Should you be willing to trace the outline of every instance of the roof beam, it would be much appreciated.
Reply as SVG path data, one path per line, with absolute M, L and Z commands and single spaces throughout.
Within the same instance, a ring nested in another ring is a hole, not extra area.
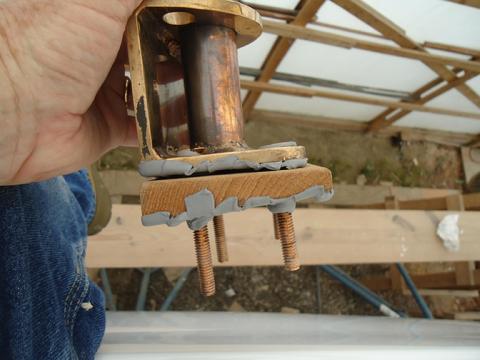
M 433 49 L 450 52 L 466 55 L 476 57 L 480 57 L 480 50 L 453 45 L 427 41 L 423 43 L 423 47 Z
M 383 112 L 370 121 L 367 132 L 374 132 L 391 125 L 403 117 L 411 113 L 411 111 L 407 110 L 403 110 L 394 114 L 395 110 L 389 109 Z M 462 84 L 476 76 L 476 73 L 467 73 L 460 77 L 459 77 L 452 81 L 445 83 L 444 85 L 428 94 L 415 101 L 413 104 L 422 105 L 433 99 Z M 432 89 L 437 85 L 435 85 L 430 88 Z
M 447 69 L 444 65 L 450 65 L 475 72 L 480 73 L 480 62 L 476 61 L 457 59 L 459 58 L 431 54 L 421 50 L 397 47 L 364 40 L 356 39 L 351 37 L 329 33 L 299 26 L 289 24 L 285 24 L 263 20 L 264 30 L 281 36 L 285 38 L 300 39 L 322 43 L 329 45 L 347 48 L 347 49 L 354 48 L 375 52 L 432 63 L 432 67 L 440 67 L 452 74 L 449 78 L 451 80 L 456 78 L 454 73 Z
M 435 107 L 429 107 L 421 105 L 404 102 L 397 102 L 370 97 L 366 97 L 339 93 L 295 86 L 286 86 L 254 81 L 241 80 L 241 87 L 250 91 L 267 92 L 297 96 L 302 97 L 321 97 L 336 100 L 360 103 L 377 106 L 383 106 L 388 108 L 433 113 L 458 117 L 462 117 L 480 120 L 480 113 L 474 113 Z
M 404 48 L 411 49 L 427 53 L 424 48 L 406 35 L 404 31 L 387 19 L 381 14 L 361 0 L 331 0 L 335 3 L 351 13 L 385 36 Z M 453 81 L 456 77 L 454 73 L 443 65 L 425 60 L 424 63 L 445 80 L 448 81 Z M 480 108 L 480 96 L 466 84 L 460 84 L 457 88 L 464 96 Z
M 272 18 L 280 20 L 283 20 L 288 22 L 294 20 L 299 11 L 263 5 L 251 3 L 249 2 L 241 1 L 242 3 L 251 7 L 258 11 L 262 17 Z M 329 23 L 323 22 L 316 20 L 316 17 L 312 17 L 310 23 L 318 26 L 341 31 L 352 33 L 360 35 L 383 39 L 388 40 L 383 35 L 371 32 L 363 31 Z
M 264 82 L 269 82 L 283 59 L 291 47 L 294 41 L 292 38 L 279 37 L 267 57 L 262 67 L 262 74 L 258 77 L 257 81 Z M 320 7 L 324 4 L 325 0 L 307 0 L 299 10 L 295 18 L 291 23 L 291 24 L 299 26 L 305 26 L 315 15 Z M 262 92 L 254 91 L 248 93 L 243 103 L 243 110 L 245 119 L 248 119 L 249 114 L 254 108 Z
M 446 0 L 455 3 L 472 7 L 480 9 L 480 0 Z

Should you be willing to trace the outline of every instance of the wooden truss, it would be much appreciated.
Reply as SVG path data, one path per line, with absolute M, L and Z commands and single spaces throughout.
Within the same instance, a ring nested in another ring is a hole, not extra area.
M 243 104 L 246 120 L 250 120 L 255 105 L 263 92 L 270 92 L 286 94 L 294 96 L 323 97 L 339 100 L 356 102 L 387 107 L 386 109 L 369 121 L 366 132 L 375 132 L 387 128 L 413 111 L 420 111 L 467 118 L 480 119 L 480 113 L 442 109 L 425 105 L 430 101 L 452 89 L 456 89 L 468 100 L 480 109 L 480 96 L 466 83 L 480 73 L 480 50 L 467 48 L 450 44 L 431 42 L 418 43 L 406 35 L 405 31 L 361 0 L 332 0 L 333 2 L 375 29 L 378 33 L 355 30 L 332 24 L 317 21 L 316 14 L 325 1 L 321 0 L 306 0 L 300 2 L 294 10 L 288 10 L 267 6 L 259 6 L 247 3 L 257 9 L 264 18 L 264 30 L 279 36 L 254 81 L 242 81 L 242 88 L 249 90 Z M 275 76 L 276 70 L 296 39 L 318 42 L 329 45 L 347 48 L 354 48 L 421 61 L 439 76 L 415 90 L 407 98 L 391 101 L 373 97 L 357 96 L 335 92 L 324 91 L 298 86 L 282 86 L 270 84 L 269 81 Z M 465 60 L 452 56 L 439 55 L 431 53 L 427 49 L 441 50 L 453 54 L 469 55 L 469 59 Z M 353 36 L 339 35 L 319 30 L 317 27 L 339 30 Z M 365 37 L 379 38 L 390 40 L 392 44 L 388 44 L 365 40 Z M 464 5 L 479 7 L 478 1 L 453 1 Z M 473 146 L 479 143 L 480 135 L 467 143 Z M 266 18 L 280 19 L 287 22 L 270 21 Z M 315 24 L 316 28 L 306 28 L 307 24 Z M 354 35 L 362 35 L 362 39 Z

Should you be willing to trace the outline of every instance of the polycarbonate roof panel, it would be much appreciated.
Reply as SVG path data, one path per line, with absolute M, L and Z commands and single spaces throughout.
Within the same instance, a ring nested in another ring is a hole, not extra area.
M 292 74 L 314 77 L 358 85 L 377 87 L 411 92 L 439 76 L 420 61 L 391 56 L 355 49 L 346 49 L 297 39 L 276 71 Z M 480 10 L 470 7 L 439 0 L 407 0 L 397 1 L 375 0 L 363 0 L 404 30 L 408 36 L 418 42 L 429 41 L 480 49 Z M 355 103 L 319 98 L 302 98 L 290 96 L 264 93 L 255 107 L 261 109 L 334 117 L 362 121 L 369 121 L 386 108 Z M 462 132 L 480 133 L 480 120 L 476 120 L 419 112 L 413 112 L 395 124 L 401 126 L 426 128 Z M 375 30 L 332 2 L 327 0 L 316 15 L 318 21 L 376 34 Z M 239 50 L 239 65 L 260 69 L 277 36 L 265 33 L 257 42 Z M 452 90 L 426 104 L 430 106 L 480 113 L 479 109 L 456 90 Z M 395 45 L 390 41 L 344 32 L 310 24 L 310 28 L 386 44 Z M 252 0 L 249 2 L 272 6 L 293 9 L 299 0 L 267 1 Z M 480 94 L 480 76 L 467 82 L 472 89 Z M 432 53 L 464 59 L 469 57 L 442 51 L 428 50 Z M 319 88 L 327 91 L 338 92 L 334 89 Z M 291 83 L 281 83 L 290 86 L 299 86 Z M 370 95 L 357 93 L 356 95 L 374 97 Z

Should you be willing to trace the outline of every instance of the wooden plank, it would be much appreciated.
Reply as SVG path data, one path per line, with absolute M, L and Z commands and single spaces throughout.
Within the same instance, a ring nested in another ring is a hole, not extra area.
M 434 197 L 423 197 L 421 196 L 413 200 L 399 201 L 399 208 L 402 210 L 449 210 L 447 206 L 447 199 L 448 195 L 456 195 L 454 194 L 445 194 L 444 196 Z M 475 193 L 469 194 L 462 195 L 465 210 L 480 210 L 480 193 Z M 377 202 L 373 203 L 363 204 L 362 208 L 366 208 L 381 209 L 385 208 L 383 203 Z
M 432 215 L 439 220 L 449 213 L 446 212 L 363 210 L 297 209 L 294 215 L 300 262 L 305 265 L 328 264 L 388 263 L 400 261 L 406 262 L 453 261 L 475 260 L 480 258 L 480 241 L 478 234 L 480 230 L 479 213 L 461 213 L 459 225 L 463 231 L 461 238 L 461 249 L 457 252 L 448 252 L 436 236 L 436 222 L 432 221 Z M 112 221 L 103 232 L 88 239 L 87 263 L 89 267 L 179 267 L 195 265 L 192 234 L 185 224 L 172 228 L 164 226 L 150 227 L 143 227 L 140 222 L 141 211 L 139 205 L 115 205 L 113 209 Z M 225 220 L 230 252 L 230 261 L 222 266 L 283 266 L 280 245 L 275 239 L 270 212 L 264 209 L 252 209 L 247 211 L 225 215 Z
M 446 0 L 455 3 L 472 7 L 476 8 L 480 8 L 480 0 Z
M 454 317 L 455 319 L 455 320 L 474 321 L 480 321 L 480 312 L 465 312 L 461 313 L 455 313 Z
M 446 272 L 442 273 L 418 274 L 410 274 L 417 287 L 421 288 L 440 289 L 449 289 L 468 288 L 470 287 L 460 286 L 456 284 L 455 272 Z M 383 276 L 372 276 L 360 278 L 359 281 L 371 289 L 378 291 L 390 289 L 392 285 L 390 278 Z M 480 287 L 480 270 L 474 270 L 475 286 L 473 287 Z
M 334 34 L 300 26 L 275 22 L 273 21 L 263 20 L 264 31 L 278 35 L 286 38 L 303 40 L 317 42 L 329 45 L 347 48 L 355 48 L 405 58 L 417 60 L 443 66 L 448 65 L 475 72 L 480 72 L 480 64 L 478 61 L 464 60 L 454 57 L 433 54 L 415 49 L 396 47 L 366 40 L 362 40 L 342 35 Z
M 367 132 L 372 132 L 377 131 L 382 128 L 387 127 L 399 120 L 403 117 L 411 113 L 411 110 L 405 110 L 395 113 L 392 116 L 393 110 L 389 109 L 377 116 L 369 122 L 368 128 Z M 461 77 L 459 77 L 447 82 L 447 83 L 435 90 L 430 92 L 414 102 L 416 104 L 421 105 L 425 104 L 431 100 L 443 94 L 473 78 L 478 75 L 476 73 L 467 73 Z
M 468 298 L 472 298 L 479 297 L 480 294 L 478 290 L 461 290 L 441 289 L 417 289 L 421 296 L 443 297 L 447 297 Z M 408 295 L 413 295 L 408 290 L 403 294 Z
M 298 13 L 298 10 L 292 10 L 288 9 L 269 6 L 242 1 L 242 3 L 251 7 L 258 11 L 262 17 L 272 18 L 281 20 L 290 21 L 294 20 Z M 350 28 L 334 24 L 318 21 L 316 16 L 314 16 L 309 23 L 322 27 L 346 32 L 375 38 L 386 39 L 383 35 L 371 32 L 364 31 Z
M 433 49 L 451 52 L 461 54 L 477 57 L 480 57 L 480 50 L 463 47 L 460 46 L 427 41 L 423 43 L 423 47 Z
M 405 200 L 423 198 L 445 198 L 445 196 L 459 193 L 459 191 L 454 189 L 438 189 L 382 186 L 375 186 L 367 185 L 363 186 L 343 184 L 334 184 L 335 196 L 327 203 L 330 205 L 347 207 L 356 204 L 367 204 L 379 202 L 391 193 L 397 196 L 400 201 Z M 104 170 L 99 173 L 109 192 L 113 196 L 139 196 L 141 186 L 147 180 L 139 175 L 137 171 L 131 170 L 126 171 L 122 170 Z M 445 207 L 436 210 L 447 209 Z M 480 194 L 476 197 L 480 198 Z M 478 203 L 480 207 L 480 200 Z
M 472 260 L 468 262 L 456 262 L 455 265 L 455 271 L 456 281 L 459 286 L 471 286 L 475 285 L 474 272 L 475 268 L 475 264 Z
M 370 97 L 353 95 L 309 88 L 308 87 L 290 86 L 251 81 L 247 80 L 241 80 L 241 87 L 244 89 L 281 94 L 303 97 L 319 97 L 342 101 L 353 102 L 377 106 L 383 106 L 389 108 L 440 114 L 456 117 L 463 117 L 478 120 L 480 120 L 480 113 L 475 113 L 427 106 L 410 103 L 386 100 Z
M 331 191 L 333 187 L 331 171 L 326 168 L 312 165 L 308 165 L 304 168 L 290 170 L 276 171 L 250 172 L 171 179 L 157 180 L 144 183 L 140 195 L 143 215 L 148 215 L 158 212 L 168 212 L 175 216 L 187 211 L 184 199 L 206 189 L 212 193 L 215 200 L 216 207 L 226 200 L 233 197 L 237 198 L 240 206 L 251 198 L 264 196 L 276 199 L 288 198 L 315 186 L 322 186 L 326 191 Z
M 457 262 L 454 264 L 455 268 L 456 283 L 460 286 L 471 286 L 475 285 L 474 273 L 475 267 L 475 262 Z M 451 195 L 446 198 L 446 202 L 447 210 L 456 211 L 464 211 L 465 207 L 462 195 Z
M 403 48 L 414 49 L 426 53 L 426 50 L 419 44 L 412 39 L 408 37 L 404 31 L 380 14 L 373 8 L 361 0 L 332 0 L 338 5 L 342 7 L 381 33 L 386 37 L 392 40 Z M 455 73 L 451 70 L 441 64 L 425 61 L 424 63 L 445 80 L 450 82 L 455 79 Z M 465 84 L 460 84 L 457 88 L 459 92 L 463 94 L 468 99 L 478 107 L 480 107 L 480 97 L 472 88 Z
M 474 193 L 472 194 L 467 194 L 463 196 L 464 205 L 467 210 L 480 210 L 480 193 Z
M 477 134 L 472 140 L 465 144 L 466 146 L 473 147 L 479 147 L 480 145 L 480 134 Z
M 284 37 L 278 38 L 267 57 L 262 67 L 262 73 L 256 80 L 260 82 L 269 82 L 283 59 L 293 44 L 293 39 Z M 307 0 L 302 7 L 302 3 L 299 4 L 300 8 L 295 18 L 291 22 L 292 25 L 305 26 L 313 18 L 320 7 L 324 4 L 325 0 Z M 250 91 L 246 96 L 243 102 L 243 107 L 244 117 L 248 120 L 250 114 L 261 95 L 261 92 L 255 91 Z
M 255 110 L 250 117 L 251 121 L 267 122 L 272 124 L 279 125 L 301 126 L 311 128 L 337 130 L 342 131 L 365 132 L 368 126 L 366 122 L 357 121 L 341 118 L 335 118 L 316 115 L 297 114 L 284 112 L 261 110 Z M 476 135 L 465 133 L 458 133 L 445 131 L 424 129 L 408 128 L 395 126 L 391 126 L 376 132 L 376 135 L 389 137 L 401 134 L 408 141 L 429 141 L 450 146 L 461 146 L 466 143 L 472 141 Z
M 405 289 L 405 283 L 398 269 L 396 263 L 390 265 L 389 272 L 389 276 L 391 280 L 392 288 L 393 290 L 402 291 Z M 385 199 L 384 208 L 390 210 L 399 210 L 399 202 L 397 196 L 386 196 Z

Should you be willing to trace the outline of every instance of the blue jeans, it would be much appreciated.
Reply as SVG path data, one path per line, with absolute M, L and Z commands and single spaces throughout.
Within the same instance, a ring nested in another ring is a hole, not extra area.
M 93 359 L 104 333 L 105 317 L 103 293 L 96 285 L 90 282 L 85 272 L 84 261 L 87 237 L 87 225 L 95 213 L 94 193 L 85 170 L 72 174 L 41 182 L 24 185 L 0 187 L 0 359 Z

